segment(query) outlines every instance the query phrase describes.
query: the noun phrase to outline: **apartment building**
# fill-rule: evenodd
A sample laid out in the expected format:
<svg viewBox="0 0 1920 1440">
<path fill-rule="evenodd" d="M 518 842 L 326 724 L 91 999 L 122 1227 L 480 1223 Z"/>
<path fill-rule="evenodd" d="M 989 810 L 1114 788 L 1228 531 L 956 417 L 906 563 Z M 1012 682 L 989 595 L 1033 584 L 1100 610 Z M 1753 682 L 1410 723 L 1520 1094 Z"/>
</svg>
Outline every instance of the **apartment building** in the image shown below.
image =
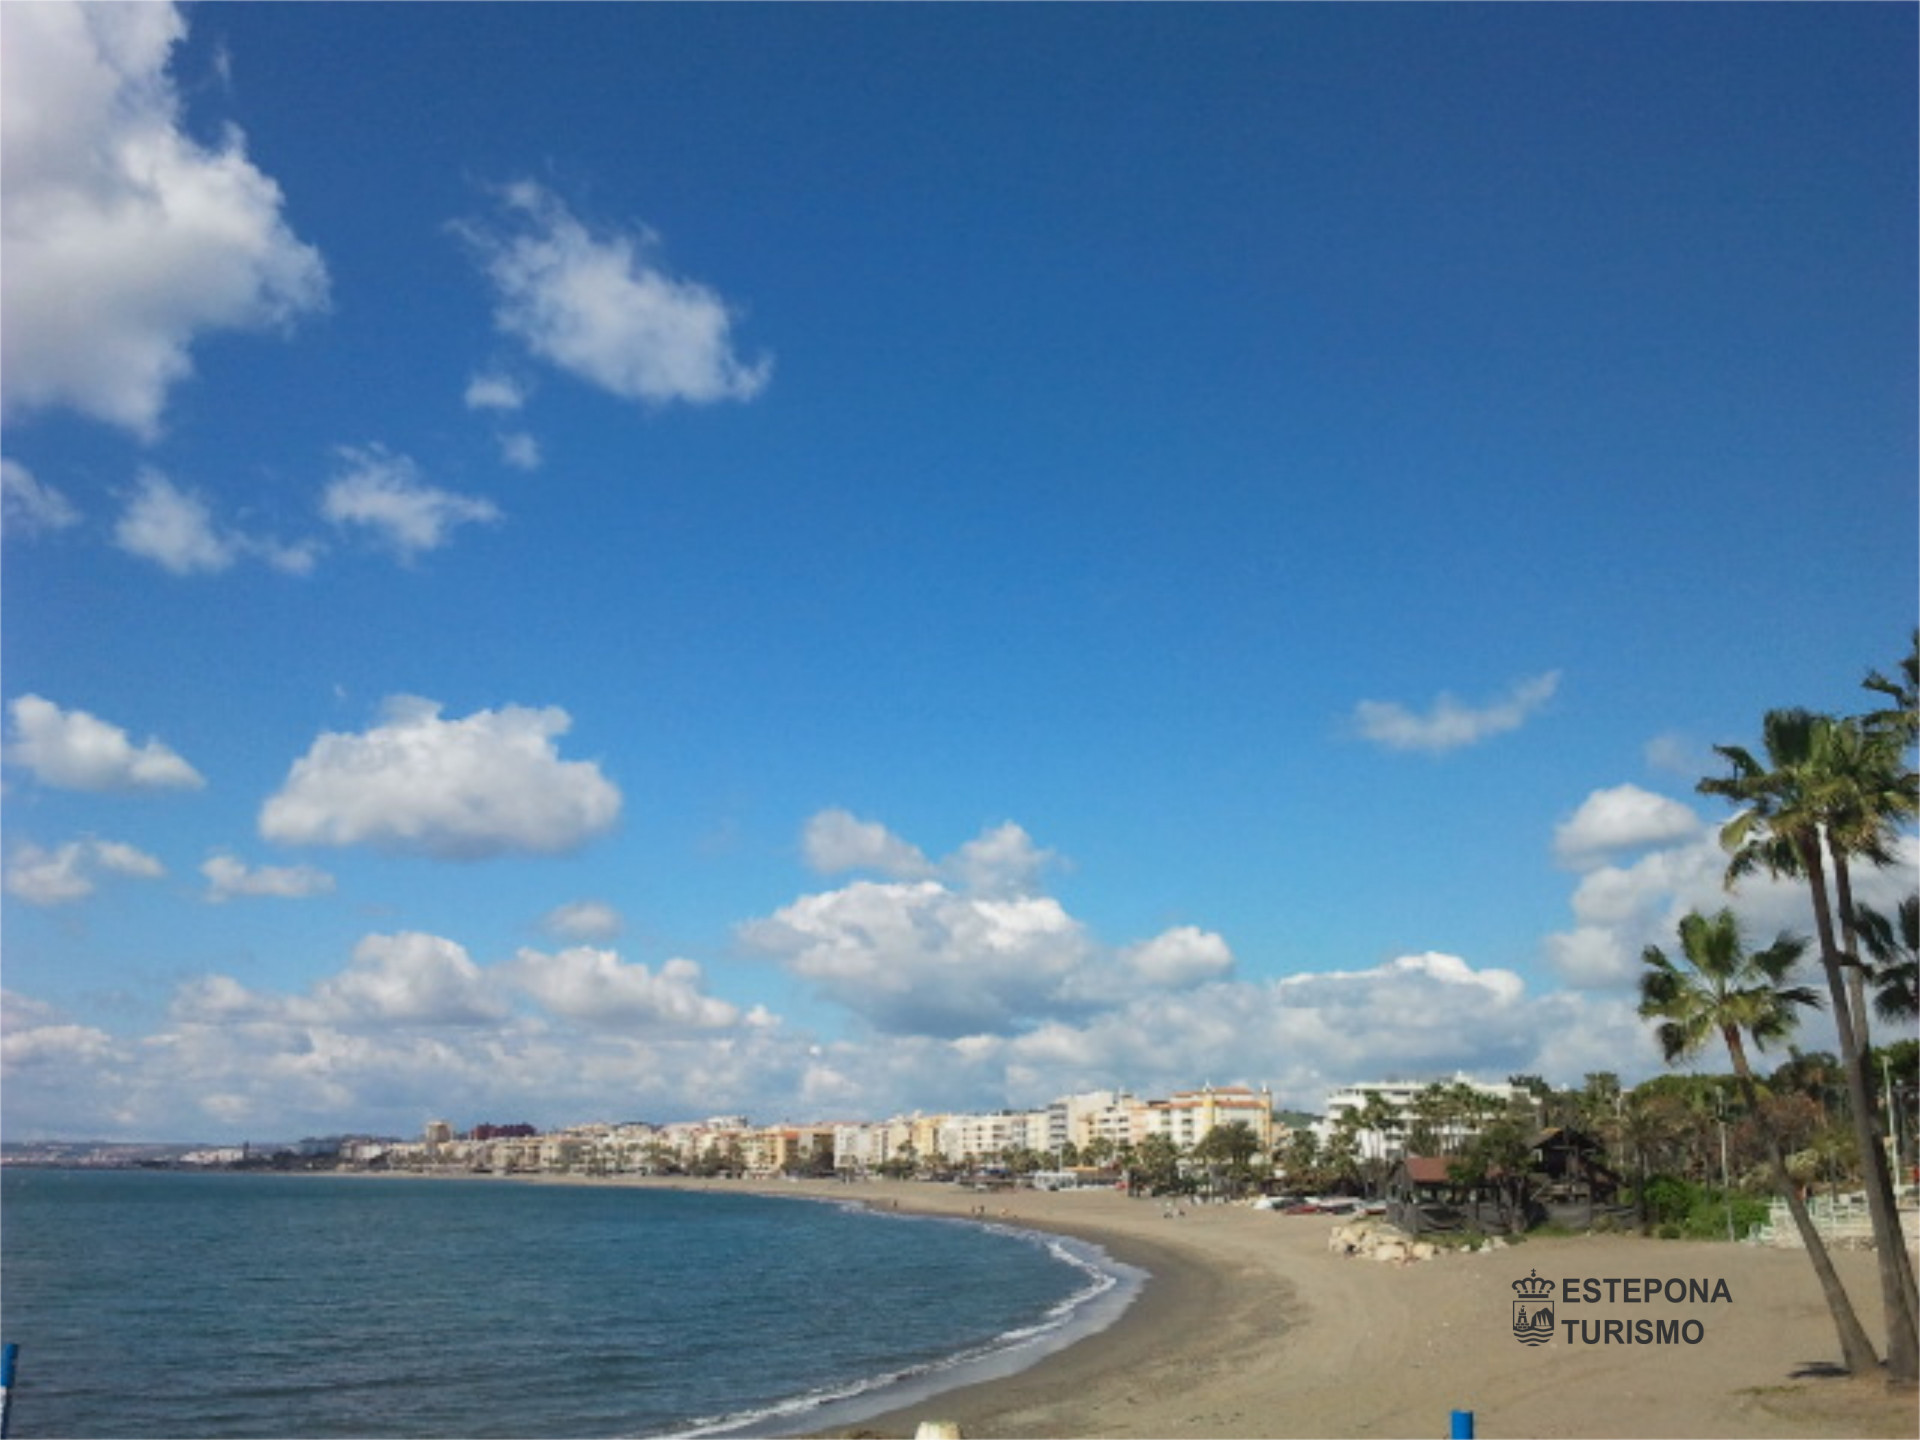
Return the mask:
<svg viewBox="0 0 1920 1440">
<path fill-rule="evenodd" d="M 1389 1133 L 1369 1128 L 1356 1133 L 1361 1156 L 1388 1159 L 1405 1152 L 1405 1132 L 1416 1115 L 1419 1097 L 1437 1084 L 1449 1091 L 1463 1088 L 1482 1099 L 1490 1111 L 1497 1113 L 1519 1100 L 1531 1103 L 1532 1097 L 1524 1088 L 1501 1082 L 1480 1082 L 1458 1071 L 1451 1080 L 1431 1081 L 1390 1080 L 1346 1086 L 1329 1093 L 1324 1104 L 1324 1117 L 1311 1127 L 1323 1144 L 1332 1136 L 1346 1114 L 1364 1112 L 1371 1096 L 1376 1096 L 1397 1115 L 1397 1123 Z M 1441 1125 L 1441 1137 L 1455 1141 L 1478 1130 L 1470 1119 L 1464 1117 Z"/>
<path fill-rule="evenodd" d="M 1271 1091 L 1263 1086 L 1258 1092 L 1243 1086 L 1208 1087 L 1175 1093 L 1167 1099 L 1137 1103 L 1130 1109 L 1130 1137 L 1136 1145 L 1150 1135 L 1164 1135 L 1183 1151 L 1200 1142 L 1214 1129 L 1242 1122 L 1253 1131 L 1262 1150 L 1270 1150 L 1274 1142 L 1273 1105 Z"/>
<path fill-rule="evenodd" d="M 829 1152 L 836 1172 L 867 1175 L 900 1158 L 982 1166 L 1023 1150 L 1050 1157 L 1106 1140 L 1117 1149 L 1159 1133 L 1186 1150 L 1216 1127 L 1244 1120 L 1267 1148 L 1275 1130 L 1270 1090 L 1208 1086 L 1145 1102 L 1123 1090 L 1096 1090 L 1065 1096 L 1040 1109 L 981 1113 L 913 1113 L 878 1121 L 756 1127 L 743 1115 L 659 1124 L 587 1122 L 539 1135 L 526 1125 L 476 1127 L 472 1136 L 461 1137 L 447 1120 L 430 1120 L 418 1142 L 342 1148 L 343 1160 L 412 1169 L 461 1168 L 498 1173 L 622 1174 L 649 1171 L 666 1161 L 691 1170 L 719 1159 L 749 1176 L 765 1177 L 810 1167 Z"/>
</svg>

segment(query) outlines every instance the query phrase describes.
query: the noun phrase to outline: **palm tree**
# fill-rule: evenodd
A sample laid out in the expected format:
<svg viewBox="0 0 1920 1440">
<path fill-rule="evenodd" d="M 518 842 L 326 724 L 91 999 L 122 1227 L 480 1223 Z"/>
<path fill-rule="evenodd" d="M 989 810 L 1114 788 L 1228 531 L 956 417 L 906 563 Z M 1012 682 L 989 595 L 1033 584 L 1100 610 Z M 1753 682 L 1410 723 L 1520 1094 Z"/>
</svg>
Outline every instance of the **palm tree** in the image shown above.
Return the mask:
<svg viewBox="0 0 1920 1440">
<path fill-rule="evenodd" d="M 1732 768 L 1729 777 L 1702 779 L 1697 788 L 1745 806 L 1721 831 L 1722 844 L 1731 854 L 1726 883 L 1758 870 L 1807 881 L 1861 1157 L 1887 1324 L 1889 1378 L 1909 1386 L 1920 1379 L 1920 1307 L 1895 1203 L 1888 1160 L 1875 1132 L 1875 1083 L 1864 1042 L 1864 973 L 1836 935 L 1835 908 L 1826 883 L 1829 857 L 1836 876 L 1840 915 L 1852 916 L 1848 857 L 1880 859 L 1887 853 L 1887 834 L 1910 810 L 1911 778 L 1898 766 L 1892 731 L 1836 720 L 1799 709 L 1769 711 L 1762 721 L 1766 766 L 1738 746 L 1714 747 Z"/>
<path fill-rule="evenodd" d="M 1901 900 L 1893 920 L 1865 906 L 1855 906 L 1855 923 L 1861 942 L 1875 963 L 1871 979 L 1876 989 L 1874 1008 L 1879 1018 L 1891 1025 L 1914 1021 L 1920 1010 L 1920 920 L 1920 894 Z"/>
<path fill-rule="evenodd" d="M 1677 964 L 1655 945 L 1645 948 L 1640 983 L 1640 1016 L 1659 1021 L 1656 1034 L 1668 1064 L 1696 1054 L 1716 1032 L 1726 1044 L 1743 1097 L 1762 1130 L 1775 1185 L 1783 1195 L 1815 1270 L 1838 1331 L 1845 1369 L 1858 1375 L 1877 1365 L 1875 1354 L 1786 1166 L 1777 1139 L 1765 1119 L 1742 1037 L 1750 1035 L 1757 1050 L 1791 1032 L 1800 1009 L 1819 1005 L 1814 990 L 1789 983 L 1790 974 L 1804 952 L 1805 942 L 1783 935 L 1764 952 L 1744 951 L 1732 910 L 1724 909 L 1710 919 L 1692 911 L 1678 924 L 1683 961 Z"/>
<path fill-rule="evenodd" d="M 1608 1129 L 1609 1138 L 1620 1146 L 1623 1161 L 1630 1154 L 1636 1167 L 1635 1195 L 1643 1230 L 1649 1223 L 1647 1208 L 1647 1186 L 1655 1159 L 1671 1150 L 1677 1141 L 1680 1125 L 1677 1105 L 1668 1097 L 1642 1087 L 1624 1097 Z"/>
<path fill-rule="evenodd" d="M 1438 1154 L 1450 1105 L 1445 1082 L 1434 1081 L 1416 1093 L 1410 1103 L 1410 1121 L 1407 1138 L 1408 1153 L 1431 1155 Z"/>
<path fill-rule="evenodd" d="M 1920 740 L 1920 627 L 1913 630 L 1911 647 L 1899 664 L 1899 677 L 1891 679 L 1877 671 L 1871 671 L 1862 682 L 1862 687 L 1894 702 L 1891 707 L 1870 712 L 1861 718 L 1869 727 L 1893 730 L 1908 746 Z"/>
</svg>

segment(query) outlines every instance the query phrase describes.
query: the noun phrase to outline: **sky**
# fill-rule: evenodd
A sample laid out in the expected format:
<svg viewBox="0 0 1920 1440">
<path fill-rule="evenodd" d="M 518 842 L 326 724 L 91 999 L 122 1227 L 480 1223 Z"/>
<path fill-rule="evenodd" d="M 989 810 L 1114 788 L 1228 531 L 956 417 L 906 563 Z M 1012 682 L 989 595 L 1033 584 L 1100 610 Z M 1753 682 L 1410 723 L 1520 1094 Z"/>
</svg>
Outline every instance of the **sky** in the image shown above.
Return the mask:
<svg viewBox="0 0 1920 1440">
<path fill-rule="evenodd" d="M 1916 10 L 1900 5 L 1543 6 L 71 5 L 0 6 L 4 1021 L 5 1138 L 236 1139 L 744 1113 L 761 1123 L 1036 1105 L 1073 1090 L 1249 1083 L 1312 1111 L 1332 1086 L 1391 1078 L 1659 1073 L 1632 991 L 1640 954 L 1690 909 L 1734 903 L 1754 940 L 1811 923 L 1798 891 L 1757 881 L 1723 891 L 1714 744 L 1755 744 L 1767 708 L 1867 709 L 1861 678 L 1896 665 L 1916 619 Z M 1913 850 L 1868 896 L 1911 885 Z"/>
</svg>

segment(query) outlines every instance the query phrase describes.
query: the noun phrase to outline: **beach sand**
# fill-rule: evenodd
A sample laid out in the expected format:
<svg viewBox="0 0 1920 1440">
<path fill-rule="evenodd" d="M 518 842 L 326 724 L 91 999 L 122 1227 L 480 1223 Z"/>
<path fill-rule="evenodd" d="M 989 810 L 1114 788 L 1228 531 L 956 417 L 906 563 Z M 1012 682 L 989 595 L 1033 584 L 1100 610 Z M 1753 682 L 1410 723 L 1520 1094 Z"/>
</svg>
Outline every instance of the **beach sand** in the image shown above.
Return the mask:
<svg viewBox="0 0 1920 1440">
<path fill-rule="evenodd" d="M 1452 1410 L 1472 1410 L 1477 1436 L 1870 1437 L 1920 1435 L 1915 1395 L 1829 1373 L 1838 1353 L 1832 1324 L 1805 1256 L 1797 1251 L 1611 1236 L 1535 1239 L 1500 1251 L 1447 1255 L 1406 1267 L 1335 1255 L 1326 1248 L 1335 1221 L 1222 1206 L 1189 1207 L 1184 1218 L 1163 1218 L 1161 1204 L 1108 1192 L 980 1194 L 932 1184 L 801 1182 L 746 1186 L 720 1182 L 709 1188 L 849 1200 L 909 1212 L 966 1216 L 983 1203 L 990 1219 L 1082 1236 L 1153 1276 L 1116 1324 L 1012 1377 L 952 1391 L 835 1434 L 912 1436 L 921 1420 L 954 1421 L 968 1440 L 1013 1436 L 1314 1437 L 1447 1435 Z M 1534 1271 L 1547 1278 L 1682 1277 L 1726 1282 L 1730 1303 L 1555 1304 L 1560 1319 L 1701 1321 L 1698 1345 L 1519 1344 L 1512 1334 L 1513 1283 Z M 1835 1255 L 1868 1333 L 1881 1339 L 1879 1296 L 1871 1253 Z"/>
</svg>

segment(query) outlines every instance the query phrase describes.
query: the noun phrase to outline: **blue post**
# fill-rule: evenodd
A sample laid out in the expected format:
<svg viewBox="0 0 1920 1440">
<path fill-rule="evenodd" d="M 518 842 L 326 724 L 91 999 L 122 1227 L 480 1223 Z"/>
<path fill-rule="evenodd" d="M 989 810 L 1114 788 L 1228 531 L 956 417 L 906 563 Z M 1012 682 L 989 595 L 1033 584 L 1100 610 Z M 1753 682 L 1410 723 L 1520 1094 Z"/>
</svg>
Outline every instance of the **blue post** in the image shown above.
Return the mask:
<svg viewBox="0 0 1920 1440">
<path fill-rule="evenodd" d="M 6 1343 L 0 1350 L 0 1440 L 6 1440 L 10 1410 L 11 1393 L 14 1383 L 14 1376 L 18 1346 L 14 1343 Z"/>
<path fill-rule="evenodd" d="M 1451 1412 L 1450 1440 L 1474 1440 L 1474 1412 L 1470 1410 L 1462 1410 L 1456 1409 Z"/>
</svg>

